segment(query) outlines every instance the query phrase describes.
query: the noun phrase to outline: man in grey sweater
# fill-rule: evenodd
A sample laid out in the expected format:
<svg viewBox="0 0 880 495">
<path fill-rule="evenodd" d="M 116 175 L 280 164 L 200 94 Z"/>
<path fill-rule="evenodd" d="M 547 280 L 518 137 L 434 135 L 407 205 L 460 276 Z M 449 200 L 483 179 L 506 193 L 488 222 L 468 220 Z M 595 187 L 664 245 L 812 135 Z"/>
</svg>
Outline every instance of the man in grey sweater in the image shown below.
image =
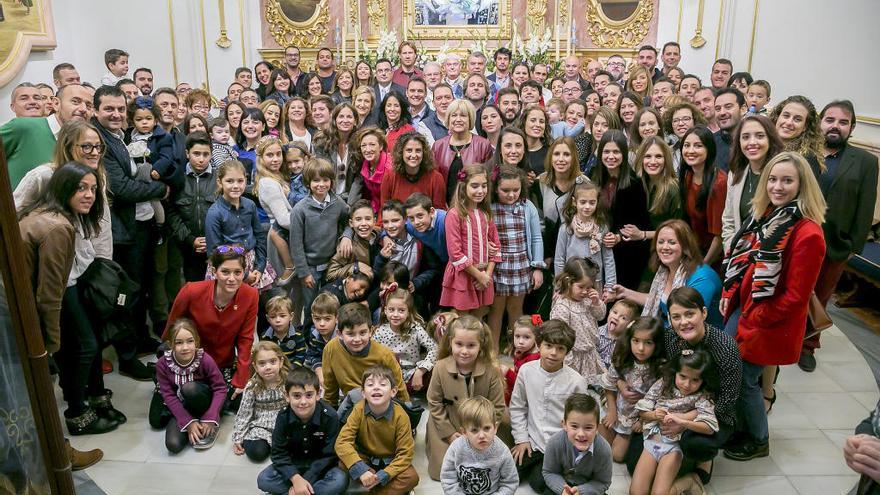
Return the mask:
<svg viewBox="0 0 880 495">
<path fill-rule="evenodd" d="M 612 455 L 610 445 L 602 436 L 597 435 L 599 418 L 599 407 L 595 399 L 585 394 L 575 393 L 566 400 L 563 424 L 563 429 L 552 436 L 545 447 L 542 472 L 547 487 L 545 493 L 559 495 L 604 495 L 610 486 L 612 477 Z"/>
</svg>

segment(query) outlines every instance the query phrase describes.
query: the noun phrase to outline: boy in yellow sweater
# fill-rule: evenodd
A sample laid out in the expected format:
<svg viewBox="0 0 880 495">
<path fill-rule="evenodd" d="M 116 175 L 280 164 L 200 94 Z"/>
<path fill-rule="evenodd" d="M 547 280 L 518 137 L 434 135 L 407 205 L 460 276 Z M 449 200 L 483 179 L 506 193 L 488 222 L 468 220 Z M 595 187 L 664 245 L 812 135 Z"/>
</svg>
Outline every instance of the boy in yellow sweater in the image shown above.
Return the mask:
<svg viewBox="0 0 880 495">
<path fill-rule="evenodd" d="M 395 372 L 384 366 L 371 366 L 363 372 L 361 382 L 364 399 L 356 404 L 337 438 L 335 446 L 338 457 L 347 469 L 352 479 L 361 483 L 371 494 L 386 495 L 409 493 L 419 484 L 419 477 L 412 465 L 414 453 L 414 443 L 409 419 L 402 406 L 391 401 L 402 382 L 399 370 Z"/>
<path fill-rule="evenodd" d="M 372 331 L 370 326 L 371 316 L 367 307 L 359 303 L 347 303 L 340 308 L 338 314 L 338 336 L 325 345 L 322 357 L 322 366 L 324 378 L 324 399 L 334 407 L 339 407 L 340 397 L 346 396 L 350 391 L 361 388 L 363 373 L 372 366 L 383 366 L 392 371 L 395 384 L 403 383 L 401 368 L 393 352 L 385 346 L 375 341 L 371 341 Z M 395 392 L 398 399 L 405 403 L 410 400 L 406 387 L 402 386 Z M 339 416 L 343 418 L 347 410 L 341 411 Z"/>
</svg>

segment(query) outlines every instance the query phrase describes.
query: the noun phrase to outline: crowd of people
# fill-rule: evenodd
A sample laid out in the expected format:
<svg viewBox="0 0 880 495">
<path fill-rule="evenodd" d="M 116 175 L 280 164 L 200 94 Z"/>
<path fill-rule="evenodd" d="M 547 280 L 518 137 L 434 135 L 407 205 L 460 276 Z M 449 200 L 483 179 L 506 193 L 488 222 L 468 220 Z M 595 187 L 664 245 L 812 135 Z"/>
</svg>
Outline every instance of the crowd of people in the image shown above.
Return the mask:
<svg viewBox="0 0 880 495">
<path fill-rule="evenodd" d="M 150 68 L 129 69 L 126 51 L 106 51 L 107 74 L 91 86 L 67 62 L 54 68 L 53 83 L 20 83 L 11 94 L 14 118 L 0 128 L 43 335 L 65 401 L 64 418 L 69 435 L 103 434 L 125 422 L 102 378 L 115 364 L 102 359 L 102 348 L 114 346 L 120 374 L 157 385 L 148 407 L 150 427 L 163 431 L 168 453 L 212 447 L 224 414 L 235 415 L 232 450 L 257 462 L 272 459 L 256 484 L 269 493 L 336 494 L 358 484 L 373 493 L 408 494 L 424 475 L 441 482 L 445 493 L 512 493 L 525 481 L 539 494 L 606 493 L 615 461 L 632 472 L 631 494 L 695 493 L 710 481 L 717 454 L 742 462 L 770 454 L 767 415 L 775 403 L 774 381 L 782 364 L 814 371 L 821 334 L 812 323 L 816 308 L 827 304 L 848 257 L 864 246 L 876 204 L 878 158 L 848 143 L 857 115 L 850 100 L 834 100 L 818 110 L 806 96 L 771 97 L 771 84 L 718 59 L 706 81 L 681 69 L 678 43 L 640 47 L 631 62 L 616 54 L 604 61 L 568 56 L 559 65 L 519 63 L 504 46 L 488 57 L 478 51 L 416 67 L 416 46 L 402 42 L 398 68 L 389 59 L 336 66 L 331 49 L 318 50 L 314 71 L 303 71 L 298 47 L 286 47 L 281 67 L 266 61 L 238 69 L 221 100 L 187 83 L 155 89 Z M 849 464 L 869 480 L 880 419 L 846 446 Z M 419 418 L 426 414 L 427 474 L 412 467 Z M 75 469 L 97 463 L 102 453 L 68 448 Z"/>
</svg>

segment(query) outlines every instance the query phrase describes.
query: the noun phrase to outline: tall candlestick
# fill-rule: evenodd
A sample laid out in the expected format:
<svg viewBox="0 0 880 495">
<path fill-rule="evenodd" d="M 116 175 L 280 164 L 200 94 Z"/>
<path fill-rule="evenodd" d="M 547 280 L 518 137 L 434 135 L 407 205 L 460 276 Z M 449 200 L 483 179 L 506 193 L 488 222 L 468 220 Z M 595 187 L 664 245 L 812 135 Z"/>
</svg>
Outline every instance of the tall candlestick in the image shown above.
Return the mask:
<svg viewBox="0 0 880 495">
<path fill-rule="evenodd" d="M 560 57 L 560 23 L 557 22 L 555 28 L 555 60 L 558 61 Z"/>
</svg>

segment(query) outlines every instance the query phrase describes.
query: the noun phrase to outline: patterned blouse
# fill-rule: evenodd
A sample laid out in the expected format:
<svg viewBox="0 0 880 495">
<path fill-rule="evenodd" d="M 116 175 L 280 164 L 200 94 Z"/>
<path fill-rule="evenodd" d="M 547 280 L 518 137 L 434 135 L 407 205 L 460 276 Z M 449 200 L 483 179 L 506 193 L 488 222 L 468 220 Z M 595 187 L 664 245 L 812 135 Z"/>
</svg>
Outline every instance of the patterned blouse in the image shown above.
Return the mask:
<svg viewBox="0 0 880 495">
<path fill-rule="evenodd" d="M 617 382 L 622 378 L 631 390 L 645 395 L 658 378 L 651 373 L 650 365 L 635 362 L 631 368 L 621 376 L 615 367 L 611 365 L 606 373 L 602 375 L 599 381 L 600 385 L 606 390 L 618 392 Z M 629 434 L 632 430 L 633 425 L 639 420 L 639 412 L 634 405 L 625 400 L 622 394 L 618 394 L 616 401 L 618 415 L 614 430 L 623 434 Z"/>
<path fill-rule="evenodd" d="M 288 405 L 283 396 L 284 386 L 283 380 L 277 387 L 270 389 L 261 388 L 257 392 L 257 383 L 258 377 L 253 377 L 246 386 L 242 396 L 241 405 L 235 419 L 232 439 L 233 443 L 240 443 L 245 440 L 266 440 L 271 445 L 277 414 Z"/>
<path fill-rule="evenodd" d="M 674 386 L 672 392 L 672 397 L 661 397 L 664 381 L 662 377 L 650 388 L 644 398 L 638 401 L 635 407 L 638 411 L 651 412 L 658 408 L 666 409 L 670 413 L 686 413 L 696 409 L 698 413 L 694 421 L 706 423 L 715 433 L 720 429 L 715 413 L 714 404 L 704 392 L 700 392 L 685 396 Z M 643 434 L 646 439 L 660 433 L 661 427 L 659 421 L 653 421 L 643 425 Z M 673 437 L 663 437 L 668 441 L 679 441 L 682 434 L 678 434 Z"/>
<path fill-rule="evenodd" d="M 417 368 L 421 368 L 428 372 L 432 370 L 438 354 L 438 345 L 422 325 L 414 322 L 409 339 L 405 340 L 397 333 L 393 331 L 388 323 L 380 325 L 373 335 L 373 339 L 391 349 L 399 361 L 405 381 L 410 381 Z M 428 353 L 422 358 L 421 351 L 423 347 Z"/>
</svg>

